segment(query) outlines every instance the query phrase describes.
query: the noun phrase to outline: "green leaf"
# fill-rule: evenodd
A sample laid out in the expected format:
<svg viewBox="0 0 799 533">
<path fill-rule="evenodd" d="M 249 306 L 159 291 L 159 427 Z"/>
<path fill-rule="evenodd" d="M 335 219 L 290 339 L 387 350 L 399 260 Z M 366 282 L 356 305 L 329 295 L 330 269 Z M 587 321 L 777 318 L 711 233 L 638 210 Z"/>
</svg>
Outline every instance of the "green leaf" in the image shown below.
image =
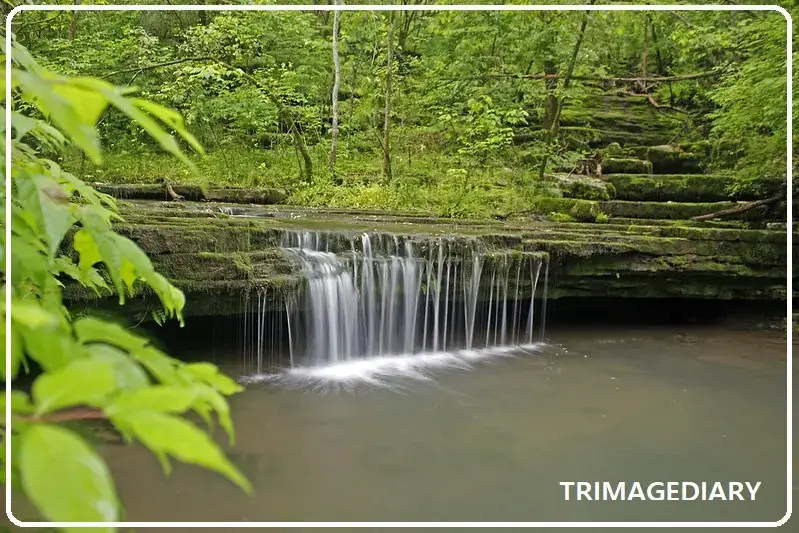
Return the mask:
<svg viewBox="0 0 799 533">
<path fill-rule="evenodd" d="M 54 255 L 66 233 L 75 220 L 69 200 L 61 186 L 50 177 L 42 174 L 32 174 L 26 179 L 18 179 L 14 181 L 18 198 L 22 204 L 23 208 L 33 215 L 39 228 L 44 234 L 50 255 Z"/>
<path fill-rule="evenodd" d="M 197 169 L 182 151 L 172 135 L 167 132 L 154 120 L 150 116 L 135 105 L 132 100 L 123 96 L 116 89 L 104 91 L 104 94 L 112 104 L 143 128 L 153 139 L 157 141 L 162 148 L 176 157 L 193 170 Z"/>
<path fill-rule="evenodd" d="M 73 238 L 73 247 L 79 254 L 79 268 L 86 273 L 93 265 L 103 260 L 91 234 L 85 228 L 78 231 Z"/>
<path fill-rule="evenodd" d="M 229 395 L 241 392 L 244 388 L 226 375 L 222 374 L 216 366 L 211 363 L 203 362 L 199 363 L 190 363 L 185 365 L 181 368 L 180 373 L 207 384 L 225 395 Z"/>
<path fill-rule="evenodd" d="M 54 260 L 54 273 L 62 273 L 67 275 L 84 285 L 93 289 L 98 296 L 102 296 L 101 288 L 110 292 L 110 289 L 103 278 L 96 269 L 90 267 L 84 272 L 81 268 L 74 264 L 70 258 L 66 256 L 60 256 Z"/>
<path fill-rule="evenodd" d="M 154 116 L 160 119 L 161 121 L 174 130 L 190 144 L 194 150 L 201 154 L 205 154 L 201 145 L 196 139 L 185 127 L 183 118 L 180 113 L 151 101 L 137 98 L 131 100 L 134 105 Z"/>
<path fill-rule="evenodd" d="M 18 374 L 20 366 L 23 361 L 23 343 L 19 331 L 12 326 L 11 331 L 11 351 L 10 355 L 11 359 L 10 364 L 11 372 L 11 376 L 6 376 L 6 360 L 4 359 L 2 368 L 0 368 L 0 380 L 4 381 L 9 378 L 14 379 Z M 0 335 L 0 341 L 3 347 L 4 358 L 10 356 L 5 350 L 6 344 L 6 329 L 4 326 Z M 5 324 L 5 316 L 3 318 Z"/>
<path fill-rule="evenodd" d="M 64 83 L 65 78 L 52 74 L 40 72 L 24 71 L 12 69 L 12 81 L 20 87 L 26 100 L 33 102 L 43 115 L 50 118 L 63 132 L 97 164 L 101 163 L 100 142 L 99 134 L 93 122 L 85 120 L 80 116 L 76 107 L 77 102 L 72 101 L 54 90 L 54 85 Z"/>
<path fill-rule="evenodd" d="M 44 518 L 50 521 L 84 522 L 101 522 L 118 521 L 119 503 L 110 473 L 102 459 L 82 440 L 72 432 L 56 426 L 45 424 L 36 424 L 25 430 L 20 437 L 19 465 L 22 485 L 26 495 L 38 509 Z M 111 527 L 103 527 L 92 531 L 113 531 Z"/>
<path fill-rule="evenodd" d="M 24 342 L 20 343 L 29 357 L 36 361 L 45 371 L 52 371 L 62 369 L 76 359 L 86 356 L 82 348 L 73 341 L 66 327 L 59 325 L 58 327 L 48 328 L 37 327 L 29 328 L 20 326 L 17 330 Z"/>
<path fill-rule="evenodd" d="M 53 91 L 64 98 L 72 104 L 76 112 L 84 122 L 92 125 L 96 124 L 105 109 L 108 105 L 108 99 L 102 94 L 94 90 L 88 89 L 82 85 L 85 80 L 81 78 L 73 78 L 66 82 L 54 84 Z M 111 88 L 111 84 L 107 84 L 107 88 Z"/>
<path fill-rule="evenodd" d="M 27 393 L 19 390 L 12 390 L 10 398 L 11 409 L 12 413 L 29 414 L 34 411 L 34 407 Z M 5 411 L 8 400 L 7 396 L 4 392 L 2 399 L 2 404 L 0 404 L 0 412 L 3 412 L 0 416 L 5 417 Z"/>
<path fill-rule="evenodd" d="M 232 447 L 235 443 L 235 433 L 230 415 L 230 410 L 227 402 L 217 391 L 206 385 L 196 385 L 195 388 L 202 400 L 213 408 L 217 415 L 220 425 L 225 431 L 228 436 L 229 443 Z"/>
<path fill-rule="evenodd" d="M 74 322 L 73 326 L 78 339 L 80 343 L 97 342 L 102 342 L 122 348 L 130 352 L 135 352 L 146 345 L 147 340 L 136 335 L 118 324 L 91 317 L 85 317 Z"/>
<path fill-rule="evenodd" d="M 124 412 L 112 417 L 112 422 L 123 432 L 134 436 L 157 455 L 170 455 L 183 462 L 194 464 L 213 470 L 223 475 L 248 493 L 252 491 L 251 485 L 241 473 L 229 461 L 208 435 L 184 419 L 160 412 L 147 411 L 143 412 Z"/>
<path fill-rule="evenodd" d="M 147 347 L 131 352 L 131 356 L 139 362 L 162 383 L 171 384 L 180 384 L 182 383 L 178 376 L 177 371 L 180 362 L 151 347 Z"/>
<path fill-rule="evenodd" d="M 58 321 L 57 317 L 43 309 L 41 306 L 35 303 L 22 301 L 12 301 L 11 311 L 12 317 L 12 323 L 16 323 L 23 326 L 33 328 L 49 327 L 57 325 Z"/>
<path fill-rule="evenodd" d="M 102 407 L 104 400 L 118 387 L 113 366 L 109 361 L 96 358 L 82 358 L 57 371 L 45 373 L 34 381 L 32 391 L 37 414 L 42 414 L 66 407 L 78 405 L 86 405 L 98 407 Z"/>
<path fill-rule="evenodd" d="M 122 393 L 104 410 L 110 417 L 128 411 L 159 411 L 178 414 L 186 412 L 195 402 L 198 396 L 197 392 L 189 388 L 165 385 L 157 385 L 138 390 Z"/>
<path fill-rule="evenodd" d="M 115 377 L 117 388 L 124 390 L 134 391 L 147 387 L 150 383 L 148 376 L 141 366 L 134 361 L 128 354 L 112 346 L 105 344 L 90 344 L 85 347 L 92 360 L 97 361 L 104 361 L 111 365 Z"/>
</svg>

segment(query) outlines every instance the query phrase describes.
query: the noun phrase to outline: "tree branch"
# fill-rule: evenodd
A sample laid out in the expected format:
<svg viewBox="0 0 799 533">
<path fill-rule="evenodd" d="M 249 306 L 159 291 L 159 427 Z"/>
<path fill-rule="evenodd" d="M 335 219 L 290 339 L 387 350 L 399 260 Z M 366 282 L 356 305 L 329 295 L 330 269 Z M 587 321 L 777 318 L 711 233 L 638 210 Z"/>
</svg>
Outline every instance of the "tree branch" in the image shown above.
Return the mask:
<svg viewBox="0 0 799 533">
<path fill-rule="evenodd" d="M 631 96 L 640 97 L 646 97 L 647 101 L 655 108 L 659 110 L 667 109 L 683 114 L 688 115 L 689 113 L 683 109 L 672 106 L 659 104 L 650 94 L 646 94 L 626 93 Z"/>
<path fill-rule="evenodd" d="M 616 82 L 629 82 L 652 83 L 683 81 L 720 76 L 723 72 L 720 70 L 673 76 L 647 77 L 614 77 L 586 76 L 572 75 L 569 79 L 583 81 Z M 489 74 L 473 79 L 488 78 L 539 79 L 559 79 L 565 76 L 558 74 L 498 74 L 494 75 Z"/>
<path fill-rule="evenodd" d="M 15 415 L 18 420 L 28 422 L 47 422 L 52 423 L 93 419 L 106 419 L 107 417 L 102 410 L 88 407 L 78 407 L 35 416 L 25 416 Z"/>
<path fill-rule="evenodd" d="M 775 203 L 786 197 L 782 193 L 771 198 L 749 202 L 737 207 L 719 211 L 704 215 L 693 217 L 692 220 L 697 221 L 705 221 L 741 213 L 763 206 Z"/>
</svg>

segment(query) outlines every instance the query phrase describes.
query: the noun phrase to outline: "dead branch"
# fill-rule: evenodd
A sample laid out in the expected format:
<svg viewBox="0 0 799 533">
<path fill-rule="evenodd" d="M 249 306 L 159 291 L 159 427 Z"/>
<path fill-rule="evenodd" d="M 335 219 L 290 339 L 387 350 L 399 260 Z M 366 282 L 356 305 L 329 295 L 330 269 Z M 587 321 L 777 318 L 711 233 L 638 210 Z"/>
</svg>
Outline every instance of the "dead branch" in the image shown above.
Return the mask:
<svg viewBox="0 0 799 533">
<path fill-rule="evenodd" d="M 669 82 L 684 81 L 719 76 L 722 74 L 722 70 L 715 70 L 705 72 L 674 76 L 644 77 L 615 77 L 585 76 L 573 75 L 570 79 L 584 81 L 613 82 L 628 82 L 651 83 Z M 558 79 L 564 76 L 560 74 L 488 74 L 474 79 L 485 78 L 533 79 Z"/>
<path fill-rule="evenodd" d="M 176 201 L 185 200 L 184 196 L 177 194 L 174 190 L 169 182 L 166 178 L 162 178 L 162 183 L 167 194 L 171 200 Z"/>
<path fill-rule="evenodd" d="M 785 198 L 785 194 L 780 194 L 769 198 L 746 203 L 740 206 L 715 212 L 709 214 L 693 217 L 692 220 L 697 221 L 705 221 L 741 213 L 763 206 L 773 204 Z"/>
</svg>

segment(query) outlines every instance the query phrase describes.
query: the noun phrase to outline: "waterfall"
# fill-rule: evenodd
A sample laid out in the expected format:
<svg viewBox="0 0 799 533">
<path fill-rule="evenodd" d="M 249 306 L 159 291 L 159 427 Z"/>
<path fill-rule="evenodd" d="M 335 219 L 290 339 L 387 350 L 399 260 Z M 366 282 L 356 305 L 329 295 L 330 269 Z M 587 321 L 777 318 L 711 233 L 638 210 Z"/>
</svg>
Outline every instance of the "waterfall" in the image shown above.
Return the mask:
<svg viewBox="0 0 799 533">
<path fill-rule="evenodd" d="M 298 265 L 307 283 L 299 293 L 288 296 L 272 314 L 279 327 L 272 326 L 272 333 L 278 330 L 283 336 L 284 362 L 288 356 L 288 366 L 298 368 L 320 368 L 379 358 L 385 362 L 407 357 L 459 353 L 466 357 L 477 357 L 482 351 L 507 352 L 515 346 L 533 346 L 542 330 L 545 318 L 545 301 L 538 300 L 541 307 L 541 329 L 535 326 L 535 310 L 539 277 L 543 272 L 545 292 L 548 275 L 548 262 L 545 254 L 510 252 L 489 252 L 478 239 L 430 238 L 415 240 L 411 237 L 365 233 L 349 239 L 339 234 L 322 232 L 285 231 L 280 246 Z M 245 347 L 245 360 L 260 374 L 280 356 L 264 353 L 274 348 L 274 342 L 267 346 L 267 298 L 260 294 L 253 299 L 254 316 L 245 317 L 244 330 L 255 335 L 254 346 Z"/>
</svg>

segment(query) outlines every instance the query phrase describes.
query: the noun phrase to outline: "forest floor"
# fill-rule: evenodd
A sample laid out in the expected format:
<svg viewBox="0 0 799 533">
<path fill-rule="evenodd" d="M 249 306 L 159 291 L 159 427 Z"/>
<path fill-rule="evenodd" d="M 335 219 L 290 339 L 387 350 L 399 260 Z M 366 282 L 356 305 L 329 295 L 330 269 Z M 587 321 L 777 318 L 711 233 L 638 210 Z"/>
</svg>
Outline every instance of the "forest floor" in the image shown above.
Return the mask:
<svg viewBox="0 0 799 533">
<path fill-rule="evenodd" d="M 382 210 L 461 218 L 490 218 L 524 210 L 535 197 L 560 195 L 549 180 L 539 180 L 538 168 L 522 163 L 524 150 L 518 146 L 508 149 L 501 159 L 479 167 L 470 165 L 459 156 L 417 147 L 414 151 L 398 150 L 392 159 L 393 176 L 390 183 L 383 177 L 381 154 L 373 150 L 347 150 L 345 143 L 338 156 L 337 172 L 342 184 L 336 184 L 329 171 L 329 147 L 324 145 L 308 147 L 314 166 L 313 183 L 305 183 L 300 175 L 298 157 L 293 147 L 262 149 L 230 145 L 211 150 L 204 156 L 192 155 L 197 172 L 181 164 L 170 155 L 140 149 L 107 152 L 101 166 L 94 165 L 75 152 L 68 153 L 63 162 L 64 167 L 89 182 L 118 183 L 155 183 L 164 178 L 173 183 L 237 187 L 270 187 L 284 190 L 288 195 L 287 203 L 300 206 Z"/>
</svg>

